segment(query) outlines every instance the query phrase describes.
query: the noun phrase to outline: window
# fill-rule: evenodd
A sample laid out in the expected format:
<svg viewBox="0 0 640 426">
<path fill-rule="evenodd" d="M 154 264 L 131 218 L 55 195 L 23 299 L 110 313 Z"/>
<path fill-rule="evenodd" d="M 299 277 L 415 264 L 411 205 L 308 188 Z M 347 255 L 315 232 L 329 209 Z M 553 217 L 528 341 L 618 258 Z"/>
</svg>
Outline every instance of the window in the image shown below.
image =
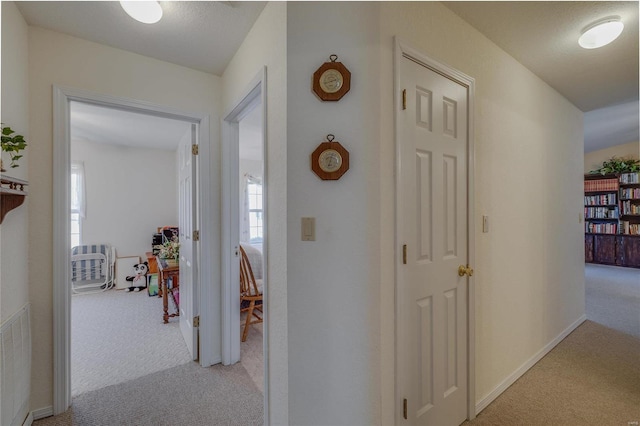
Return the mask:
<svg viewBox="0 0 640 426">
<path fill-rule="evenodd" d="M 249 231 L 250 243 L 262 243 L 263 239 L 263 220 L 262 185 L 258 181 L 250 179 L 247 183 L 247 187 L 249 214 Z"/>
<path fill-rule="evenodd" d="M 84 170 L 83 162 L 72 162 L 71 169 L 71 179 L 70 198 L 71 202 L 70 209 L 70 216 L 71 220 L 70 231 L 71 248 L 81 244 L 82 240 L 82 220 L 85 216 L 85 193 Z"/>
</svg>

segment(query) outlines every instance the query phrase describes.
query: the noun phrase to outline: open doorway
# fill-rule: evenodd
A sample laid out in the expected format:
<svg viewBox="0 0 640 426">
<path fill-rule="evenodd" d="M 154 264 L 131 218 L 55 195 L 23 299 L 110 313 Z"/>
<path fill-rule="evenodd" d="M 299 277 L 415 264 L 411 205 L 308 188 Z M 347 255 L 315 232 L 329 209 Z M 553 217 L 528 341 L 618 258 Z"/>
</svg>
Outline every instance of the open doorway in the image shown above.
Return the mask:
<svg viewBox="0 0 640 426">
<path fill-rule="evenodd" d="M 246 292 L 258 295 L 262 293 L 264 280 L 263 259 L 265 250 L 264 239 L 264 216 L 263 183 L 264 176 L 262 107 L 258 101 L 238 122 L 239 182 L 239 242 L 242 249 L 241 256 L 246 256 L 247 273 L 245 277 Z M 264 300 L 258 297 L 251 308 L 250 300 L 241 300 L 240 322 L 241 326 L 240 361 L 258 388 L 264 391 L 263 332 Z M 239 281 L 243 281 L 242 273 Z"/>
<path fill-rule="evenodd" d="M 216 261 L 197 262 L 200 257 L 211 259 L 216 252 L 213 242 L 214 225 L 212 215 L 211 191 L 201 191 L 197 188 L 209 189 L 211 168 L 209 126 L 210 118 L 206 115 L 187 113 L 172 108 L 129 99 L 96 94 L 76 89 L 54 87 L 54 143 L 56 154 L 54 165 L 54 320 L 54 414 L 64 413 L 71 404 L 71 337 L 72 288 L 70 284 L 72 275 L 71 254 L 71 217 L 70 213 L 71 185 L 71 103 L 76 102 L 191 123 L 182 140 L 191 136 L 191 144 L 187 144 L 199 158 L 192 162 L 193 168 L 190 176 L 196 189 L 191 192 L 193 204 L 191 208 L 197 224 L 193 236 L 198 236 L 198 249 L 192 260 L 197 263 L 191 282 L 195 286 L 191 292 L 196 303 L 189 304 L 193 310 L 190 315 L 180 315 L 179 320 L 197 324 L 198 315 L 202 316 L 199 328 L 190 327 L 194 339 L 193 348 L 198 348 L 199 364 L 205 367 L 215 363 L 216 354 L 213 344 L 216 333 L 215 319 L 217 306 L 213 301 L 214 285 L 211 278 Z M 100 179 L 106 180 L 123 173 L 122 164 L 110 168 Z M 144 182 L 137 185 L 140 200 L 144 198 Z M 153 184 L 153 170 L 150 170 L 151 180 L 148 184 Z M 157 319 L 164 319 L 162 308 Z M 113 321 L 113 313 L 104 321 Z M 135 129 L 124 127 L 130 133 L 134 133 Z M 172 186 L 178 186 L 177 181 L 173 179 Z M 172 200 L 179 203 L 182 197 Z M 175 162 L 180 158 L 174 154 Z M 183 263 L 182 252 L 179 263 Z"/>
<path fill-rule="evenodd" d="M 156 257 L 158 246 L 172 239 L 181 215 L 180 189 L 178 184 L 179 142 L 187 135 L 189 142 L 193 123 L 189 122 L 76 101 L 70 103 L 71 212 L 70 221 L 72 297 L 71 302 L 71 396 L 75 397 L 83 393 L 120 383 L 190 362 L 194 358 L 181 334 L 179 317 L 172 317 L 166 324 L 163 320 L 163 298 L 159 297 L 159 273 Z M 177 281 L 166 303 L 173 313 L 178 311 L 179 287 Z M 93 276 L 85 276 L 88 270 Z"/>
</svg>

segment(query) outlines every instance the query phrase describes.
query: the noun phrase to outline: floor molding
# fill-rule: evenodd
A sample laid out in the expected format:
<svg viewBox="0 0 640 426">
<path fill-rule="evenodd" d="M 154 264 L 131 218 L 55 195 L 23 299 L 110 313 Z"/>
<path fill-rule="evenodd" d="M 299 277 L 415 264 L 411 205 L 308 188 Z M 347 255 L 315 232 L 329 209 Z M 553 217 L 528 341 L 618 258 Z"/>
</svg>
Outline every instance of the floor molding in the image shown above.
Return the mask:
<svg viewBox="0 0 640 426">
<path fill-rule="evenodd" d="M 580 318 L 563 331 L 555 338 L 517 369 L 487 395 L 476 404 L 476 416 L 483 410 L 510 386 L 532 367 L 568 335 L 587 319 L 586 315 L 582 315 Z"/>
<path fill-rule="evenodd" d="M 31 415 L 34 421 L 37 420 L 44 418 L 49 417 L 54 415 L 53 406 L 49 406 L 34 410 L 29 414 Z"/>
</svg>

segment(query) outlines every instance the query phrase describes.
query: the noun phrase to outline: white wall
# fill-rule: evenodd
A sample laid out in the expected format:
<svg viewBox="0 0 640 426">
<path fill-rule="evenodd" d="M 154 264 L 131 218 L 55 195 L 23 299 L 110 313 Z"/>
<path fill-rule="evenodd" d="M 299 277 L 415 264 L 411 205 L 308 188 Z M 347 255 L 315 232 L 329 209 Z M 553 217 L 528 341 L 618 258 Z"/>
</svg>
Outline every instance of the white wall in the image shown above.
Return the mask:
<svg viewBox="0 0 640 426">
<path fill-rule="evenodd" d="M 218 126 L 220 91 L 220 78 L 212 75 L 36 27 L 29 27 L 29 127 L 31 139 L 30 164 L 29 254 L 30 264 L 29 284 L 32 307 L 33 344 L 32 409 L 46 408 L 53 403 L 53 338 L 51 326 L 53 318 L 52 246 L 53 230 L 52 176 L 53 172 L 52 86 L 70 87 L 95 93 L 138 100 L 181 110 L 209 115 L 212 141 L 211 159 L 199 159 L 212 162 L 211 183 L 205 189 L 209 191 L 213 202 L 212 216 L 208 220 L 215 224 L 219 224 L 219 153 Z M 210 262 L 213 271 L 219 270 L 219 250 L 215 244 Z M 213 240 L 219 240 L 219 228 L 213 230 Z M 218 289 L 219 279 L 215 275 L 211 285 Z"/>
<path fill-rule="evenodd" d="M 380 280 L 379 269 L 380 221 L 379 162 L 380 54 L 378 37 L 379 6 L 370 2 L 291 2 L 288 7 L 287 32 L 288 52 L 287 128 L 288 148 L 287 153 L 288 245 L 289 389 L 290 423 L 296 425 L 315 424 L 338 425 L 379 424 L 380 413 L 379 350 Z M 352 73 L 351 90 L 339 102 L 323 102 L 311 91 L 311 76 L 333 53 Z M 310 155 L 332 133 L 350 153 L 350 169 L 337 181 L 322 181 L 310 169 Z M 307 216 L 316 218 L 316 242 L 301 241 L 300 220 Z M 393 197 L 391 193 L 385 202 L 392 203 Z"/>
<path fill-rule="evenodd" d="M 134 256 L 144 256 L 147 251 L 151 251 L 151 240 L 158 227 L 178 224 L 176 157 L 175 151 L 112 145 L 82 140 L 73 140 L 71 154 L 72 160 L 83 161 L 85 170 L 86 196 L 86 216 L 82 223 L 82 244 L 108 243 L 117 249 L 117 257 Z"/>
<path fill-rule="evenodd" d="M 288 425 L 288 344 L 287 301 L 287 168 L 283 163 L 287 156 L 286 99 L 287 70 L 286 65 L 286 15 L 289 4 L 285 2 L 269 2 L 223 74 L 223 108 L 226 113 L 241 100 L 253 78 L 266 66 L 267 70 L 266 92 L 267 124 L 266 145 L 267 153 L 265 173 L 268 218 L 267 229 L 268 245 L 264 247 L 267 254 L 266 260 L 268 293 L 266 304 L 269 360 L 268 371 L 269 402 L 268 411 L 271 425 Z"/>
<path fill-rule="evenodd" d="M 590 171 L 601 167 L 603 162 L 608 160 L 615 156 L 618 158 L 629 158 L 640 159 L 640 142 L 631 142 L 624 144 L 618 145 L 599 150 L 588 152 L 584 154 L 584 173 L 589 173 Z"/>
<path fill-rule="evenodd" d="M 382 79 L 379 91 L 381 98 L 381 218 L 393 218 L 393 172 L 394 168 L 393 121 L 393 36 L 397 36 L 422 52 L 475 78 L 475 235 L 476 341 L 476 399 L 481 401 L 530 358 L 584 314 L 584 293 L 582 224 L 578 220 L 582 207 L 583 113 L 439 2 L 383 2 L 381 6 Z M 393 337 L 394 270 L 393 265 L 394 239 L 393 220 L 381 220 L 382 278 L 381 296 L 383 424 L 392 424 L 394 346 Z M 490 233 L 482 233 L 481 215 L 489 215 Z"/>
<path fill-rule="evenodd" d="M 18 161 L 19 168 L 10 168 L 10 157 L 3 152 L 2 156 L 7 175 L 26 180 L 28 176 L 29 151 L 33 150 L 28 125 L 28 28 L 24 20 L 13 2 L 2 2 L 1 73 L 1 115 L 3 123 L 25 137 L 28 144 L 26 150 L 21 153 L 25 156 Z M 28 236 L 29 232 L 28 221 L 30 196 L 27 196 L 23 205 L 7 213 L 0 228 L 0 324 L 28 303 L 29 288 L 28 283 Z M 30 193 L 30 186 L 26 189 Z"/>
</svg>

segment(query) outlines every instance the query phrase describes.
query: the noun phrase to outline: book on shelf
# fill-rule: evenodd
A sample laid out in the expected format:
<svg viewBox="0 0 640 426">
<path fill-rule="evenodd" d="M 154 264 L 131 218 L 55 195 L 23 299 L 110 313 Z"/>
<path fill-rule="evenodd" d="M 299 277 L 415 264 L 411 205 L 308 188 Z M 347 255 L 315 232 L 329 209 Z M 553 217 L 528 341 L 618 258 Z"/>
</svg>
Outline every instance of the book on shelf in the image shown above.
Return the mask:
<svg viewBox="0 0 640 426">
<path fill-rule="evenodd" d="M 620 197 L 623 199 L 636 199 L 640 200 L 640 188 L 621 188 L 620 191 Z"/>
<path fill-rule="evenodd" d="M 611 194 L 593 195 L 584 197 L 584 204 L 590 206 L 608 206 L 617 204 L 617 193 L 609 193 Z"/>
<path fill-rule="evenodd" d="M 640 183 L 640 173 L 623 173 L 625 174 L 621 174 L 619 180 L 620 180 L 620 184 L 636 184 Z"/>
<path fill-rule="evenodd" d="M 621 221 L 621 234 L 628 235 L 640 235 L 640 224 L 635 223 L 631 223 L 628 221 Z"/>
<path fill-rule="evenodd" d="M 619 180 L 616 178 L 604 178 L 606 179 L 588 180 L 584 180 L 584 192 L 590 192 L 617 191 L 619 187 Z"/>
</svg>

